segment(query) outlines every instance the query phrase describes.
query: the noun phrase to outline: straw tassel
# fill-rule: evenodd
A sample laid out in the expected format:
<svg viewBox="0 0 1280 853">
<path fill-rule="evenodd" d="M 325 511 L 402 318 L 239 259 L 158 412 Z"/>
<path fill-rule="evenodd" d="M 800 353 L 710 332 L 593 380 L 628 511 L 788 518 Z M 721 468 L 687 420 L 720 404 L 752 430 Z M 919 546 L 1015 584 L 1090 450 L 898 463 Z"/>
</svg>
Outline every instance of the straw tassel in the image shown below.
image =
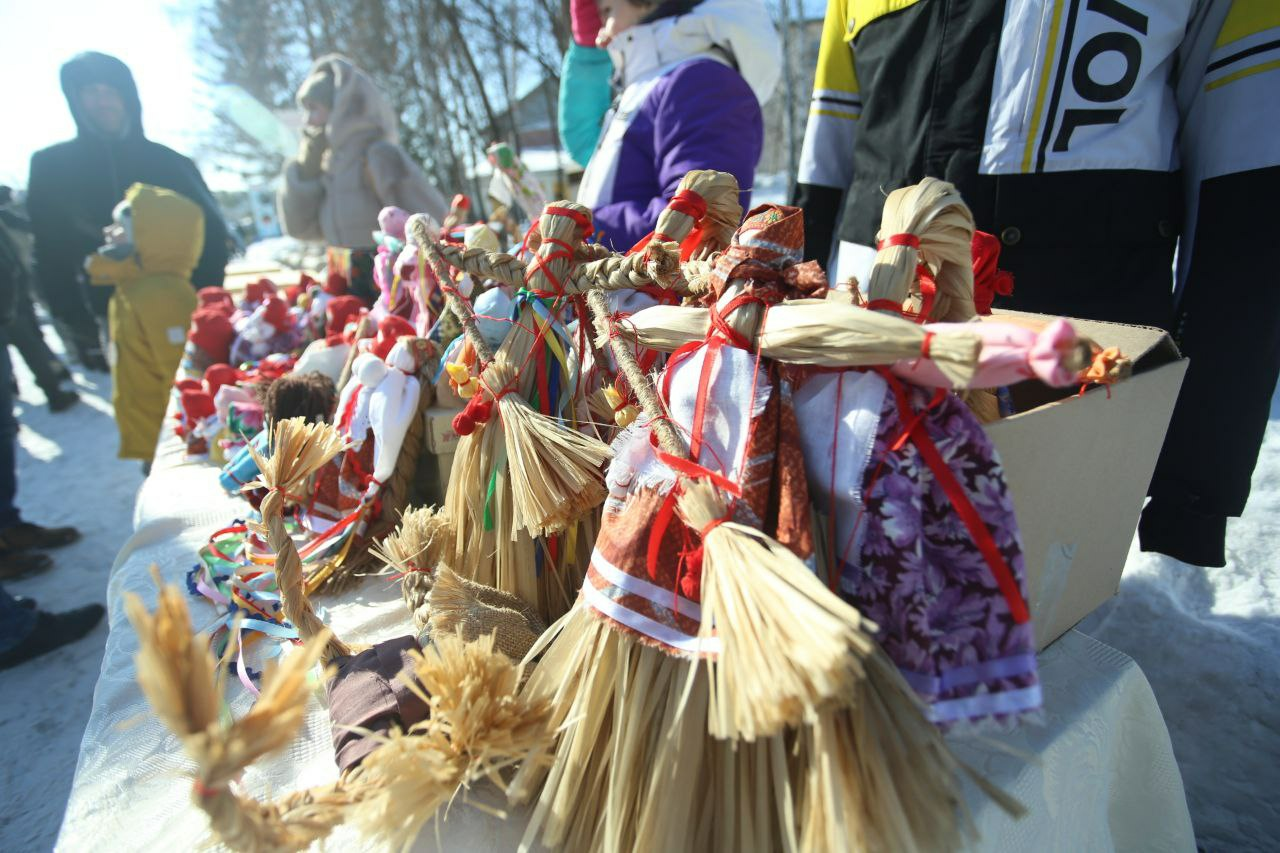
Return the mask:
<svg viewBox="0 0 1280 853">
<path fill-rule="evenodd" d="M 406 848 L 429 819 L 463 787 L 486 778 L 503 787 L 500 772 L 551 738 L 549 705 L 518 696 L 524 669 L 496 650 L 492 636 L 468 643 L 453 634 L 441 633 L 425 653 L 415 653 L 410 685 L 430 704 L 431 716 L 406 732 L 395 731 L 356 768 L 334 783 L 290 794 L 268 804 L 235 793 L 230 786 L 251 763 L 288 745 L 301 727 L 311 689 L 309 673 L 322 654 L 329 634 L 322 631 L 283 661 L 267 663 L 261 696 L 247 715 L 227 725 L 221 719 L 221 692 L 215 661 L 204 638 L 193 633 L 183 593 L 171 585 L 161 589 L 155 614 L 149 613 L 137 595 L 126 595 L 126 609 L 141 641 L 137 661 L 139 683 L 160 720 L 177 735 L 196 766 L 192 800 L 209 816 L 212 830 L 221 842 L 236 851 L 298 851 L 328 836 L 336 825 L 352 821 L 373 838 Z"/>
<path fill-rule="evenodd" d="M 204 637 L 193 634 L 184 594 L 174 586 L 161 587 L 156 611 L 150 614 L 138 596 L 127 593 L 124 606 L 140 640 L 136 661 L 139 684 L 159 719 L 178 737 L 195 765 L 192 801 L 208 815 L 212 831 L 226 846 L 239 851 L 297 851 L 326 836 L 345 818 L 346 809 L 361 798 L 361 791 L 341 782 L 286 796 L 274 803 L 263 804 L 233 792 L 230 786 L 251 763 L 290 744 L 302 723 L 311 689 L 308 674 L 328 643 L 328 630 L 322 630 L 297 651 L 278 662 L 268 662 L 258 700 L 248 714 L 228 725 L 220 720 L 222 685 L 216 674 L 218 668 Z"/>
</svg>

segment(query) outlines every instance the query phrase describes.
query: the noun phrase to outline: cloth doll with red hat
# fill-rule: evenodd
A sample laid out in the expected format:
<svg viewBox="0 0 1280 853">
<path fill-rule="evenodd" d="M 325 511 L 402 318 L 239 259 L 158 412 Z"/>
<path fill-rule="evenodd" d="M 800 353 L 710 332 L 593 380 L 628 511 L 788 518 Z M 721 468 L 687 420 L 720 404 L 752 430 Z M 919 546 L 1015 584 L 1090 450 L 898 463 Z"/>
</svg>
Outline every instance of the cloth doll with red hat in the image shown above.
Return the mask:
<svg viewBox="0 0 1280 853">
<path fill-rule="evenodd" d="M 290 353 L 305 341 L 305 332 L 284 301 L 278 297 L 272 296 L 262 301 L 251 314 L 236 323 L 236 338 L 231 347 L 230 360 L 233 364 L 258 361 L 269 355 L 277 353 Z"/>
<path fill-rule="evenodd" d="M 212 364 L 225 363 L 230 359 L 230 348 L 236 333 L 229 315 L 217 304 L 196 308 L 192 316 L 181 364 L 182 371 L 189 376 L 200 378 Z"/>
<path fill-rule="evenodd" d="M 277 288 L 274 282 L 264 277 L 247 285 L 243 297 L 237 307 L 238 311 L 243 315 L 251 314 L 266 299 L 277 295 Z"/>
<path fill-rule="evenodd" d="M 332 272 L 326 276 L 323 282 L 310 290 L 310 296 L 306 308 L 309 326 L 315 337 L 322 337 L 326 321 L 327 307 L 331 300 L 349 295 L 347 281 L 340 273 Z M 366 304 L 361 300 L 362 305 Z"/>
<path fill-rule="evenodd" d="M 218 431 L 219 427 L 215 403 L 212 395 L 202 388 L 189 388 L 181 392 L 179 415 L 178 434 L 185 439 L 188 457 L 202 457 L 209 453 L 210 443 Z"/>
<path fill-rule="evenodd" d="M 221 287 L 205 287 L 197 291 L 198 308 L 210 308 L 219 310 L 229 316 L 235 312 L 235 304 L 231 294 Z"/>
<path fill-rule="evenodd" d="M 285 297 L 286 301 L 291 307 L 299 305 L 302 297 L 310 292 L 313 288 L 317 288 L 318 284 L 314 278 L 305 272 L 301 272 L 298 283 L 285 287 Z"/>
</svg>

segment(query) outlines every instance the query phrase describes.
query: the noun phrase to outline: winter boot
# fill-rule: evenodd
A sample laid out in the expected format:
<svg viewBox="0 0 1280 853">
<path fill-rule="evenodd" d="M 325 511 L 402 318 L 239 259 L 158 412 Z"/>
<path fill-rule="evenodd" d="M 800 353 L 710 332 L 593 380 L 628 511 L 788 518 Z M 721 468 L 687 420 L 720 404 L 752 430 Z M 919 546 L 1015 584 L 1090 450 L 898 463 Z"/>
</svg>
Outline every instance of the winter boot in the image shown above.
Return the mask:
<svg viewBox="0 0 1280 853">
<path fill-rule="evenodd" d="M 101 604 L 92 604 L 81 608 L 61 613 L 38 612 L 35 626 L 30 634 L 14 648 L 0 654 L 0 670 L 8 669 L 75 641 L 89 633 L 101 620 L 106 610 Z"/>
<path fill-rule="evenodd" d="M 0 551 L 20 551 L 32 549 L 50 549 L 72 544 L 80 539 L 80 533 L 75 527 L 45 527 L 24 521 L 10 527 L 0 530 Z"/>
<path fill-rule="evenodd" d="M 11 551 L 0 553 L 0 582 L 5 582 L 20 579 L 46 571 L 53 566 L 52 559 L 46 555 L 37 553 L 22 553 Z"/>
</svg>

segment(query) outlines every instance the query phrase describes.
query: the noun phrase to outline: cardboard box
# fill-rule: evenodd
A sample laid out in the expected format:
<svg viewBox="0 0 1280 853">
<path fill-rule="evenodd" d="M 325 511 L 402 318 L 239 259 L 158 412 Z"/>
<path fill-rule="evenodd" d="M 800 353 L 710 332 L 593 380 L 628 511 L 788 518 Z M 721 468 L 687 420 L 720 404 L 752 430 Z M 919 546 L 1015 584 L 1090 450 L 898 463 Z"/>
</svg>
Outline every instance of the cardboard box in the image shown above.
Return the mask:
<svg viewBox="0 0 1280 853">
<path fill-rule="evenodd" d="M 1116 593 L 1148 487 L 1188 363 L 1164 330 L 1072 319 L 1076 330 L 1104 347 L 1117 346 L 1134 361 L 1134 376 L 1110 388 L 1096 387 L 1081 395 L 1070 389 L 1050 389 L 1034 381 L 1011 388 L 1018 414 L 986 427 L 1003 461 L 1021 532 L 1037 647 L 1043 649 Z M 991 319 L 1018 319 L 1018 312 L 999 312 Z"/>
<path fill-rule="evenodd" d="M 453 418 L 459 413 L 460 409 L 435 406 L 425 409 L 427 446 L 428 453 L 434 455 L 450 455 L 455 451 L 459 438 L 452 425 Z"/>
</svg>

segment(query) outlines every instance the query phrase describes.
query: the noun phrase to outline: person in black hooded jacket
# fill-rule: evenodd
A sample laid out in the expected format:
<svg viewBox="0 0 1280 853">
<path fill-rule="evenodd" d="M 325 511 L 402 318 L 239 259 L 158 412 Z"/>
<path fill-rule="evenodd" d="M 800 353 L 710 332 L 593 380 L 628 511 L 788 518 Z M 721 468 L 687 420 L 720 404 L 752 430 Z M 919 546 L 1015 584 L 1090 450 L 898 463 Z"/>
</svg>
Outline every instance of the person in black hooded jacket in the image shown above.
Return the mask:
<svg viewBox="0 0 1280 853">
<path fill-rule="evenodd" d="M 226 227 L 219 208 L 192 160 L 145 137 L 141 122 L 141 106 L 135 82 L 127 66 L 116 57 L 88 51 L 77 55 L 61 67 L 61 85 L 77 127 L 77 137 L 36 152 L 31 159 L 27 204 L 35 241 L 35 270 L 41 294 L 71 340 L 66 341 L 80 362 L 93 369 L 106 370 L 100 343 L 99 319 L 105 316 L 111 288 L 88 288 L 83 280 L 83 261 L 101 245 L 103 228 L 111 223 L 112 210 L 133 183 L 145 183 L 176 191 L 200 205 L 204 212 L 205 232 L 204 251 L 191 279 L 195 287 L 222 286 L 227 258 Z"/>
</svg>

